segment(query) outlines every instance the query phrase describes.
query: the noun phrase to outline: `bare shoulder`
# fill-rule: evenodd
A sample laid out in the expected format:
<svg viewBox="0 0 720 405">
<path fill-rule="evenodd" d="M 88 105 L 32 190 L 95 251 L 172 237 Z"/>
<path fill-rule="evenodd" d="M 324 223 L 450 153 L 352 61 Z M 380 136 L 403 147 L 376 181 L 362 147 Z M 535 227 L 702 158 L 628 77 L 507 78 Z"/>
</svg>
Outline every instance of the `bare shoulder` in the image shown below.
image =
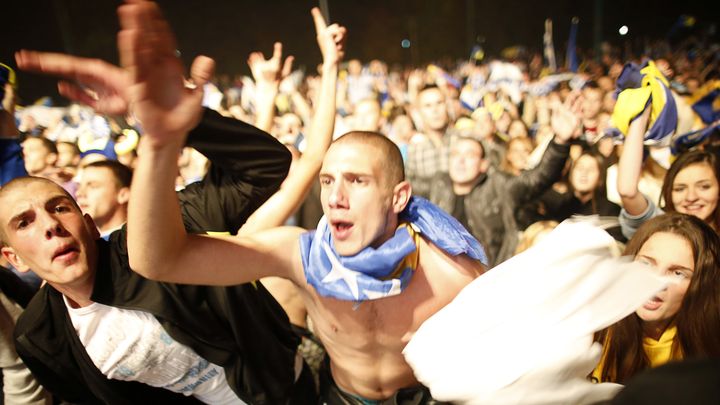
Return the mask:
<svg viewBox="0 0 720 405">
<path fill-rule="evenodd" d="M 426 272 L 439 272 L 444 273 L 452 277 L 467 278 L 471 280 L 483 274 L 487 269 L 481 262 L 470 257 L 464 254 L 456 256 L 451 255 L 445 252 L 431 242 L 421 238 L 420 251 L 420 265 L 424 268 Z"/>
<path fill-rule="evenodd" d="M 279 226 L 279 227 L 267 229 L 260 231 L 249 233 L 244 233 L 237 236 L 238 240 L 244 243 L 267 245 L 269 247 L 279 247 L 288 248 L 287 244 L 295 240 L 299 239 L 301 234 L 303 234 L 307 230 L 294 226 Z"/>
<path fill-rule="evenodd" d="M 305 228 L 285 226 L 283 227 L 278 227 L 242 236 L 240 240 L 246 240 L 255 245 L 260 245 L 262 249 L 270 252 L 280 260 L 287 271 L 281 276 L 290 280 L 301 287 L 305 284 L 300 251 L 300 236 L 308 231 Z"/>
</svg>

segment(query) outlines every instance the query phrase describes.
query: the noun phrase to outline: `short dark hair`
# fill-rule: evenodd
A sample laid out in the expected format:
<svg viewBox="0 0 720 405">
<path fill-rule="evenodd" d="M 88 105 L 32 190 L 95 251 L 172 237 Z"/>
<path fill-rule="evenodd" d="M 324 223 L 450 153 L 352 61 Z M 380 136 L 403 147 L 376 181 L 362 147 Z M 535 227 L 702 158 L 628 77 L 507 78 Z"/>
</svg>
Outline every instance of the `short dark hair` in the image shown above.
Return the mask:
<svg viewBox="0 0 720 405">
<path fill-rule="evenodd" d="M 110 170 L 116 180 L 116 182 L 121 188 L 126 187 L 130 187 L 132 179 L 132 169 L 116 160 L 103 160 L 99 161 L 92 162 L 84 166 L 84 168 L 106 168 Z"/>
<path fill-rule="evenodd" d="M 355 142 L 366 145 L 370 145 L 379 151 L 378 156 L 381 158 L 382 172 L 387 175 L 383 178 L 387 181 L 388 186 L 393 187 L 401 182 L 405 180 L 404 162 L 400 151 L 396 144 L 384 135 L 379 133 L 367 131 L 352 131 L 342 136 L 333 142 L 333 144 L 340 144 L 344 143 Z"/>
<path fill-rule="evenodd" d="M 418 95 L 428 90 L 436 89 L 440 91 L 441 91 L 440 87 L 438 85 L 434 84 L 426 84 L 418 91 Z"/>
</svg>

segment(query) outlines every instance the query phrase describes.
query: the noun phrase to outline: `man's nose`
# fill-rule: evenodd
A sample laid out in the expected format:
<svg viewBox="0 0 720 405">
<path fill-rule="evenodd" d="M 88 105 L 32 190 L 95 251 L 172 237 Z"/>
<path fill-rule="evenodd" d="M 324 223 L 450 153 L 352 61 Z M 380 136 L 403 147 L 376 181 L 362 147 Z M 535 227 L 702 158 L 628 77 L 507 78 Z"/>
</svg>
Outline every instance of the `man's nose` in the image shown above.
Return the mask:
<svg viewBox="0 0 720 405">
<path fill-rule="evenodd" d="M 44 221 L 45 237 L 49 239 L 55 236 L 63 236 L 66 232 L 64 228 L 60 222 L 53 216 L 48 214 L 44 216 L 43 221 Z"/>
<path fill-rule="evenodd" d="M 332 208 L 340 208 L 347 207 L 346 193 L 345 192 L 343 183 L 339 181 L 333 185 L 328 200 L 329 206 Z"/>
</svg>

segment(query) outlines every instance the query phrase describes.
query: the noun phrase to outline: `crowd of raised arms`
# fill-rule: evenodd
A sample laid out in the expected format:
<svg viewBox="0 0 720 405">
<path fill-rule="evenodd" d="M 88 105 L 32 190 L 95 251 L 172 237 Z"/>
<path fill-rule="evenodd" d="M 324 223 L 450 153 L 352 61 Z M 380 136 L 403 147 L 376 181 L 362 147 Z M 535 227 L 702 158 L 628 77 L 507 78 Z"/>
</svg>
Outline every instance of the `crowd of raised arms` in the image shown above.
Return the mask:
<svg viewBox="0 0 720 405">
<path fill-rule="evenodd" d="M 14 61 L 0 61 L 0 303 L 0 365 L 5 404 L 184 403 L 237 404 L 374 404 L 503 403 L 536 404 L 716 403 L 720 398 L 720 156 L 720 48 L 696 37 L 652 42 L 636 55 L 607 44 L 560 69 L 542 53 L 515 46 L 492 58 L 475 49 L 468 59 L 409 67 L 355 59 L 345 53 L 346 27 L 326 21 L 318 9 L 310 10 L 322 59 L 317 68 L 297 69 L 291 50 L 276 42 L 269 57 L 260 50 L 247 56 L 250 76 L 217 74 L 214 60 L 200 55 L 187 70 L 177 56 L 177 42 L 158 5 L 148 0 L 128 0 L 119 8 L 118 65 L 64 54 L 17 50 Z M 430 371 L 450 377 L 463 368 L 461 359 L 443 361 L 450 366 L 427 367 L 431 354 L 416 355 L 431 333 L 432 352 L 478 354 L 483 346 L 515 342 L 522 332 L 524 348 L 506 361 L 483 362 L 452 390 Z M 66 108 L 25 100 L 14 70 L 59 77 L 58 92 L 72 102 Z M 471 291 L 489 291 L 535 308 L 522 311 L 494 305 Z M 515 376 L 478 394 L 471 373 Z M 555 350 L 545 337 L 551 332 L 568 344 L 551 361 L 527 354 Z M 460 333 L 482 336 L 460 348 L 453 347 Z M 532 330 L 539 320 L 550 324 L 548 331 Z M 436 327 L 452 314 L 452 326 Z M 565 310 L 564 321 L 549 321 Z"/>
</svg>

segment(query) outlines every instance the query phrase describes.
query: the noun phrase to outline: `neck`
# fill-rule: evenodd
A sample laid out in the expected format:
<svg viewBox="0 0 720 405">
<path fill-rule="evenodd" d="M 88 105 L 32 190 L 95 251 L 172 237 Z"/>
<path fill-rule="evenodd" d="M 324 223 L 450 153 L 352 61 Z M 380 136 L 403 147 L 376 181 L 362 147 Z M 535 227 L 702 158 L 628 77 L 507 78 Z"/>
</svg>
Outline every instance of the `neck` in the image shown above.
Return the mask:
<svg viewBox="0 0 720 405">
<path fill-rule="evenodd" d="M 644 335 L 651 338 L 655 340 L 659 340 L 662 335 L 670 324 L 670 320 L 663 320 L 665 321 L 643 322 L 643 329 Z"/>
<path fill-rule="evenodd" d="M 94 276 L 88 279 L 73 285 L 60 285 L 53 283 L 48 283 L 55 289 L 66 297 L 71 307 L 76 308 L 85 307 L 93 303 L 91 299 L 94 281 Z"/>
<path fill-rule="evenodd" d="M 484 173 L 479 173 L 476 178 L 468 182 L 459 183 L 455 182 L 452 183 L 453 191 L 455 195 L 466 195 L 470 193 L 481 180 L 483 177 Z"/>
<path fill-rule="evenodd" d="M 125 208 L 124 212 L 115 212 L 111 218 L 106 221 L 96 223 L 97 227 L 101 234 L 117 229 L 127 222 L 127 211 Z"/>
<path fill-rule="evenodd" d="M 575 191 L 574 193 L 575 197 L 583 203 L 585 203 L 592 199 L 593 193 L 593 191 L 587 191 L 583 192 Z"/>
<path fill-rule="evenodd" d="M 387 219 L 385 226 L 386 231 L 377 239 L 369 246 L 376 249 L 377 249 L 387 241 L 393 237 L 398 227 L 399 220 L 397 214 Z"/>
<path fill-rule="evenodd" d="M 472 183 L 453 183 L 453 191 L 455 195 L 465 195 L 469 194 L 472 190 L 474 186 L 474 182 Z"/>
<path fill-rule="evenodd" d="M 445 130 L 439 130 L 429 129 L 424 132 L 436 147 L 441 147 L 443 143 L 444 131 Z"/>
</svg>

